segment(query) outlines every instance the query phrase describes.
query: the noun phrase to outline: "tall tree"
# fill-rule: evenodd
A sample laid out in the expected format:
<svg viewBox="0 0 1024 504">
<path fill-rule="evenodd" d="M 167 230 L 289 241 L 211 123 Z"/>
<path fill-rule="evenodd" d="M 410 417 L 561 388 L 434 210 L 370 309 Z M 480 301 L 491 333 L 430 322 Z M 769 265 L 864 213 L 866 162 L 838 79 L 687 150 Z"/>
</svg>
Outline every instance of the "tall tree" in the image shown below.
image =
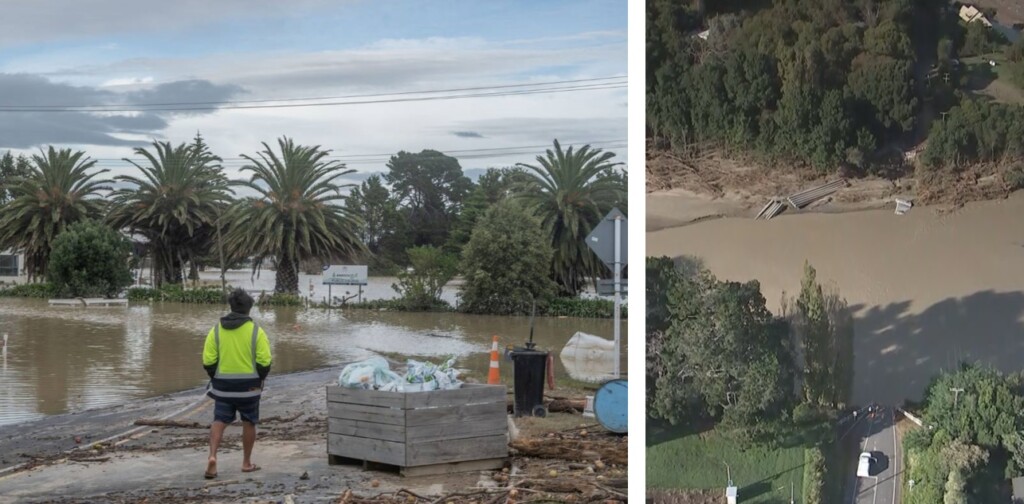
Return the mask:
<svg viewBox="0 0 1024 504">
<path fill-rule="evenodd" d="M 400 210 L 398 201 L 383 183 L 380 175 L 374 174 L 358 186 L 353 188 L 345 202 L 345 206 L 351 213 L 362 217 L 362 225 L 359 229 L 360 237 L 372 256 L 369 260 L 370 269 L 376 273 L 389 272 L 401 264 L 406 264 L 407 258 L 406 250 L 411 246 L 408 224 Z"/>
<path fill-rule="evenodd" d="M 465 176 L 457 159 L 434 150 L 424 150 L 419 153 L 400 152 L 392 157 L 387 164 L 389 171 L 383 176 L 405 209 L 413 235 L 413 245 L 422 245 L 443 246 L 448 237 L 450 227 L 472 185 L 471 181 Z"/>
<path fill-rule="evenodd" d="M 656 286 L 647 313 L 655 326 L 664 328 L 662 334 L 648 333 L 649 345 L 656 344 L 654 362 L 648 362 L 649 379 L 654 380 L 651 416 L 675 423 L 698 421 L 703 418 L 721 420 L 727 429 L 769 425 L 782 414 L 792 397 L 793 361 L 787 348 L 785 324 L 771 315 L 765 307 L 758 283 L 719 282 L 702 267 L 685 276 L 666 259 L 648 262 L 648 278 Z"/>
<path fill-rule="evenodd" d="M 4 204 L 13 199 L 13 194 L 10 189 L 18 178 L 28 175 L 30 168 L 30 160 L 23 155 L 13 156 L 11 152 L 7 151 L 0 159 L 0 205 Z"/>
<path fill-rule="evenodd" d="M 228 183 L 222 172 L 219 158 L 211 154 L 201 142 L 173 146 L 168 142 L 152 142 L 152 151 L 142 147 L 134 149 L 135 154 L 144 158 L 141 164 L 128 158 L 124 159 L 140 171 L 141 175 L 120 175 L 115 180 L 126 184 L 112 193 L 112 207 L 107 219 L 115 228 L 128 230 L 146 237 L 153 255 L 156 284 L 182 282 L 186 260 L 194 263 L 197 258 L 207 253 L 216 233 L 217 221 L 230 198 Z"/>
<path fill-rule="evenodd" d="M 565 151 L 556 139 L 553 150 L 549 148 L 544 156 L 537 156 L 537 165 L 517 164 L 530 171 L 533 176 L 520 190 L 517 196 L 528 202 L 540 219 L 554 251 L 551 268 L 552 279 L 557 283 L 562 295 L 575 296 L 579 294 L 588 280 L 600 276 L 604 267 L 583 240 L 616 203 L 623 200 L 626 189 L 617 178 L 604 176 L 621 163 L 609 162 L 616 154 L 585 145 L 577 150 L 571 146 Z"/>
<path fill-rule="evenodd" d="M 276 268 L 275 292 L 298 294 L 298 266 L 300 261 L 316 259 L 321 261 L 349 259 L 365 252 L 367 248 L 357 233 L 362 224 L 359 218 L 344 206 L 345 193 L 341 190 L 354 184 L 340 184 L 338 179 L 354 172 L 339 162 L 325 160 L 330 152 L 319 147 L 296 145 L 290 138 L 282 137 L 278 142 L 279 153 L 275 153 L 265 142 L 257 157 L 242 155 L 250 163 L 242 167 L 242 172 L 251 172 L 250 179 L 232 182 L 254 191 L 258 195 L 240 200 L 228 211 L 232 226 L 224 240 L 236 256 L 254 256 L 257 263 L 269 257 L 274 259 Z"/>
<path fill-rule="evenodd" d="M 514 201 L 504 200 L 491 207 L 481 218 L 463 252 L 462 269 L 465 279 L 465 284 L 461 291 L 462 309 L 469 313 L 478 313 L 512 315 L 528 315 L 534 301 L 543 306 L 554 291 L 554 286 L 546 273 L 551 253 L 538 222 L 524 209 Z"/>
<path fill-rule="evenodd" d="M 110 189 L 105 180 L 96 178 L 110 170 L 92 170 L 97 161 L 88 159 L 84 152 L 67 149 L 58 150 L 51 146 L 47 150 L 32 156 L 32 162 L 26 174 L 15 178 L 7 188 L 11 200 L 0 208 L 0 249 L 12 249 L 25 254 L 25 267 L 31 279 L 45 277 L 52 241 L 68 226 L 83 219 L 102 214 L 103 203 L 98 197 L 101 191 Z"/>
<path fill-rule="evenodd" d="M 488 168 L 485 173 L 480 176 L 465 200 L 461 211 L 453 223 L 448 241 L 445 248 L 453 253 L 460 254 L 463 248 L 469 241 L 478 221 L 496 204 L 510 196 L 513 192 L 514 188 L 528 182 L 530 176 L 521 168 L 513 167 L 511 168 Z"/>
</svg>

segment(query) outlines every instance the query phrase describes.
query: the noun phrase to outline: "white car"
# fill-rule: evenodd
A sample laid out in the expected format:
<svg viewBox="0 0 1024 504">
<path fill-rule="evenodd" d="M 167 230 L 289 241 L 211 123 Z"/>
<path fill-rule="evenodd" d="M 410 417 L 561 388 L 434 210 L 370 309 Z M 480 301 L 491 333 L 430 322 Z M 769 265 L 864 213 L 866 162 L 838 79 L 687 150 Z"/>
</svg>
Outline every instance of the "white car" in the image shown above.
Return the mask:
<svg viewBox="0 0 1024 504">
<path fill-rule="evenodd" d="M 862 452 L 860 455 L 857 470 L 857 477 L 870 477 L 870 471 L 871 467 L 876 461 L 875 457 L 874 457 L 868 452 Z"/>
</svg>

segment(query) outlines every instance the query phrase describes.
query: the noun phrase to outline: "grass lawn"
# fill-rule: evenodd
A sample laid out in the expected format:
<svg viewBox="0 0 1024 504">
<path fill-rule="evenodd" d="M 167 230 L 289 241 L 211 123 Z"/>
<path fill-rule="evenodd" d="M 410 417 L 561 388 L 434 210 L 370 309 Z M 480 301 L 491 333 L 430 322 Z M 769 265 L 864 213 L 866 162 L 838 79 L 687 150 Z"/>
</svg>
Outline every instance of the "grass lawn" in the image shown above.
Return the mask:
<svg viewBox="0 0 1024 504">
<path fill-rule="evenodd" d="M 729 464 L 734 484 L 739 487 L 739 501 L 746 503 L 789 503 L 791 481 L 795 488 L 796 502 L 801 502 L 804 453 L 804 446 L 773 449 L 756 446 L 745 450 L 729 439 L 710 431 L 698 434 L 667 431 L 655 435 L 659 438 L 656 442 L 649 437 L 646 453 L 646 482 L 648 488 L 672 489 L 722 489 L 723 495 L 727 477 L 724 461 Z M 648 426 L 649 434 L 658 429 Z"/>
<path fill-rule="evenodd" d="M 1011 104 L 1024 104 L 1024 90 L 1014 82 L 1010 75 L 1011 70 L 1007 61 L 1002 53 L 995 53 L 986 55 L 964 58 L 960 61 L 966 66 L 971 77 L 973 89 L 976 94 L 985 95 L 993 98 L 999 102 Z M 989 60 L 996 62 L 996 67 L 990 67 Z"/>
</svg>

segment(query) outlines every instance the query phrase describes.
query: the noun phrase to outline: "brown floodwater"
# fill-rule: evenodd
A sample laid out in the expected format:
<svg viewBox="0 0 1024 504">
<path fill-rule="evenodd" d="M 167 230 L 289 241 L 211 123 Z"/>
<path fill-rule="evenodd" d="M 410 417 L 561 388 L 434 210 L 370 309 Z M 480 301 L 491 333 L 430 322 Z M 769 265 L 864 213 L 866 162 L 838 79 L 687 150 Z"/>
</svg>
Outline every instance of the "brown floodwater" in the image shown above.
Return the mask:
<svg viewBox="0 0 1024 504">
<path fill-rule="evenodd" d="M 739 218 L 708 220 L 690 225 L 647 232 L 647 256 L 696 256 L 720 279 L 737 281 L 758 280 L 769 309 L 778 312 L 783 292 L 798 295 L 805 259 L 817 269 L 819 281 L 834 285 L 848 301 L 855 317 L 854 402 L 900 404 L 907 398 L 919 400 L 932 377 L 962 361 L 986 363 L 1004 371 L 1017 371 L 1024 366 L 1024 192 L 1004 200 L 973 203 L 950 214 L 930 207 L 916 207 L 905 216 L 895 216 L 892 209 L 835 214 L 806 212 L 782 215 L 767 221 Z"/>
<path fill-rule="evenodd" d="M 128 307 L 50 308 L 45 300 L 0 299 L 0 333 L 9 333 L 9 345 L 0 368 L 0 426 L 43 416 L 100 407 L 205 385 L 208 379 L 200 363 L 204 336 L 224 311 L 222 306 L 169 303 L 136 303 Z M 457 365 L 478 379 L 486 379 L 492 335 L 498 335 L 502 345 L 521 345 L 529 335 L 530 317 L 477 316 L 452 313 L 414 313 L 286 308 L 254 309 L 253 315 L 269 333 L 273 355 L 273 374 L 311 369 L 383 355 L 400 361 L 407 357 L 438 362 L 451 355 L 458 356 Z M 575 332 L 580 331 L 611 339 L 614 331 L 612 320 L 537 317 L 533 337 L 539 348 L 555 352 L 556 385 L 581 384 L 570 377 L 558 353 Z M 512 364 L 502 356 L 501 379 L 511 386 Z M 621 367 L 626 371 L 626 321 L 622 322 Z M 273 387 L 272 376 L 266 387 Z"/>
</svg>

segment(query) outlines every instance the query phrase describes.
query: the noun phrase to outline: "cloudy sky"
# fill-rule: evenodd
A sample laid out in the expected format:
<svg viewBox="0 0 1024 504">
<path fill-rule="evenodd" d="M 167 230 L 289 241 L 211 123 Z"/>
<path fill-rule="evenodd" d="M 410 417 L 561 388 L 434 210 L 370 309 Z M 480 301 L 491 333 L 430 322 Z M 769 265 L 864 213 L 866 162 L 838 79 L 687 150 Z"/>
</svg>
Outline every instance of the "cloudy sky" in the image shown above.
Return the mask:
<svg viewBox="0 0 1024 504">
<path fill-rule="evenodd" d="M 284 134 L 303 144 L 320 144 L 360 173 L 383 171 L 389 154 L 432 148 L 457 156 L 466 171 L 530 161 L 556 138 L 564 144 L 588 143 L 617 153 L 616 160 L 626 161 L 626 2 L 620 0 L 460 1 L 314 0 L 182 0 L 171 2 L 148 0 L 35 1 L 5 4 L 5 29 L 0 31 L 0 148 L 31 153 L 48 144 L 80 148 L 117 173 L 129 170 L 121 159 L 154 139 L 180 144 L 200 131 L 231 172 L 241 164 L 239 153 L 252 153 Z"/>
</svg>

